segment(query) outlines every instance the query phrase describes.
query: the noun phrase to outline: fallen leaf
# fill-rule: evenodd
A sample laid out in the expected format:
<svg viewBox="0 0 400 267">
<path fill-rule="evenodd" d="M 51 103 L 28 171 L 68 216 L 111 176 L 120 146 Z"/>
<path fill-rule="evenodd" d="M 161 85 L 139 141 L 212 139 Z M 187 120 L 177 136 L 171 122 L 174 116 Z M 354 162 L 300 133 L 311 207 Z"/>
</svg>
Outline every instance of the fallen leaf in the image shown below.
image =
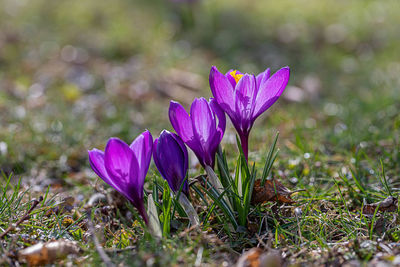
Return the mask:
<svg viewBox="0 0 400 267">
<path fill-rule="evenodd" d="M 267 251 L 264 251 L 260 248 L 252 248 L 241 256 L 237 262 L 236 266 L 239 267 L 278 267 L 282 266 L 282 258 L 279 252 L 279 251 L 271 249 Z"/>
<path fill-rule="evenodd" d="M 385 216 L 380 216 L 374 221 L 374 225 L 373 228 L 374 232 L 380 235 L 383 234 L 386 228 L 386 221 L 384 217 Z M 370 229 L 372 223 L 368 225 Z"/>
<path fill-rule="evenodd" d="M 391 196 L 389 196 L 384 200 L 376 203 L 368 204 L 364 205 L 363 210 L 363 214 L 368 215 L 372 215 L 374 214 L 377 207 L 379 206 L 379 207 L 378 211 L 385 212 L 383 211 L 391 212 L 395 212 L 397 209 L 398 203 L 398 199 Z"/>
<path fill-rule="evenodd" d="M 297 191 L 293 192 L 288 189 L 284 186 L 277 180 L 273 179 L 274 180 L 266 180 L 264 186 L 261 186 L 261 180 L 256 180 L 254 186 L 252 197 L 252 204 L 257 204 L 264 203 L 268 201 L 275 201 L 290 204 L 296 202 L 290 196 Z"/>
<path fill-rule="evenodd" d="M 243 254 L 239 259 L 236 265 L 238 267 L 256 267 L 260 266 L 259 258 L 263 251 L 261 248 L 253 248 Z"/>
<path fill-rule="evenodd" d="M 60 239 L 62 240 L 53 241 L 45 243 L 41 242 L 29 247 L 22 250 L 18 253 L 19 260 L 23 260 L 27 262 L 29 266 L 35 266 L 42 265 L 51 264 L 58 260 L 62 259 L 72 254 L 78 254 L 80 250 L 76 242 Z"/>
</svg>

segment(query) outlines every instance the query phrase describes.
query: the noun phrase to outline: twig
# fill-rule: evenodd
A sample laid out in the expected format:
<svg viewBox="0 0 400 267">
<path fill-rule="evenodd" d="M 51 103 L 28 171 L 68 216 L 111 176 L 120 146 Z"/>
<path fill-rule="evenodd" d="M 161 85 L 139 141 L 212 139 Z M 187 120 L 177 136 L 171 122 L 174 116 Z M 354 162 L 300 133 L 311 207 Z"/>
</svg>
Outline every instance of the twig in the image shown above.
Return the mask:
<svg viewBox="0 0 400 267">
<path fill-rule="evenodd" d="M 43 197 L 41 196 L 40 195 L 39 199 L 33 199 L 32 201 L 32 205 L 28 211 L 15 223 L 9 225 L 9 226 L 4 232 L 0 234 L 0 239 L 3 239 L 9 232 L 13 230 L 19 225 L 26 220 L 30 218 L 30 213 L 36 208 L 39 203 L 43 201 Z"/>
<path fill-rule="evenodd" d="M 128 247 L 120 248 L 114 248 L 104 249 L 105 252 L 110 253 L 119 253 L 127 251 L 132 251 L 137 250 L 137 247 L 135 246 L 126 246 Z"/>
<path fill-rule="evenodd" d="M 303 248 L 299 251 L 297 253 L 293 254 L 291 258 L 296 258 L 302 254 L 307 251 L 307 248 L 303 247 L 305 248 Z"/>
<path fill-rule="evenodd" d="M 92 234 L 92 238 L 95 245 L 95 247 L 100 257 L 104 263 L 107 267 L 115 267 L 115 264 L 113 264 L 108 256 L 105 252 L 100 243 L 95 233 L 95 230 L 93 224 L 91 220 L 91 216 L 90 211 L 87 211 L 88 221 L 88 225 L 89 229 Z"/>
<path fill-rule="evenodd" d="M 260 244 L 265 248 L 263 249 L 267 249 L 268 247 L 268 246 L 263 240 L 267 234 L 264 234 L 263 237 L 261 237 L 257 234 L 256 233 L 256 237 L 259 242 L 257 246 L 258 248 Z"/>
</svg>

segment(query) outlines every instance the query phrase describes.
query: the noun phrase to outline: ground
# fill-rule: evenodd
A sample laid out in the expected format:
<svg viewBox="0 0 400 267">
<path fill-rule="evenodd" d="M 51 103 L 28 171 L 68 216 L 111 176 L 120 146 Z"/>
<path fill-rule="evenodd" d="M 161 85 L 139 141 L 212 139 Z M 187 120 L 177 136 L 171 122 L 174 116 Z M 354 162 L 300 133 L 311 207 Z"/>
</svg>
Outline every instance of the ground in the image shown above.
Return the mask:
<svg viewBox="0 0 400 267">
<path fill-rule="evenodd" d="M 202 0 L 197 1 L 135 0 L 129 1 L 115 0 L 111 6 L 108 1 L 24 1 L 2 0 L 0 11 L 0 167 L 2 173 L 0 211 L 0 232 L 10 229 L 0 240 L 1 265 L 24 263 L 18 252 L 41 241 L 72 240 L 79 251 L 54 262 L 86 265 L 107 264 L 97 247 L 101 246 L 113 263 L 156 266 L 176 265 L 232 266 L 245 251 L 257 246 L 277 257 L 282 264 L 351 265 L 386 263 L 400 263 L 398 243 L 400 233 L 397 201 L 400 177 L 400 96 L 400 69 L 397 1 L 336 1 L 334 5 L 319 0 L 251 1 Z M 249 160 L 261 174 L 268 150 L 277 131 L 279 153 L 270 175 L 292 191 L 303 190 L 293 195 L 294 203 L 269 202 L 251 208 L 248 226 L 228 236 L 222 223 L 223 213 L 216 209 L 202 229 L 186 229 L 187 221 L 177 216 L 173 222 L 170 236 L 157 240 L 144 230 L 133 207 L 93 173 L 89 166 L 87 150 L 95 147 L 103 149 L 109 137 L 114 135 L 129 143 L 146 128 L 156 137 L 164 128 L 172 130 L 167 114 L 170 99 L 180 101 L 187 109 L 194 97 L 211 97 L 207 76 L 213 64 L 223 71 L 238 69 L 243 72 L 258 73 L 270 67 L 273 73 L 283 66 L 291 66 L 290 84 L 277 103 L 257 120 L 251 134 Z M 234 128 L 229 124 L 222 144 L 232 171 L 237 155 Z M 207 215 L 208 208 L 192 190 L 192 200 L 201 218 Z M 205 173 L 191 154 L 190 180 Z M 147 177 L 146 190 L 151 190 L 153 180 L 162 181 L 153 165 Z M 16 224 L 40 196 L 44 198 L 20 224 Z M 368 205 L 386 200 L 391 202 L 387 208 Z M 99 239 L 96 247 L 94 236 Z"/>
</svg>

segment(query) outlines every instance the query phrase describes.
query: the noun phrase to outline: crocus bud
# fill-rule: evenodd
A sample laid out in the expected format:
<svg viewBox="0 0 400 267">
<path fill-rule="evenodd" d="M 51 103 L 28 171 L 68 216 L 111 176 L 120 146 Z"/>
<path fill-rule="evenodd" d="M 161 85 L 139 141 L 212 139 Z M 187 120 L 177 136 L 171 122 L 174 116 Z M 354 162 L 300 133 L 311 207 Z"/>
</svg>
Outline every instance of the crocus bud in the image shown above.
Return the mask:
<svg viewBox="0 0 400 267">
<path fill-rule="evenodd" d="M 175 193 L 178 192 L 184 181 L 182 192 L 188 195 L 188 185 L 187 181 L 184 182 L 187 173 L 188 167 L 188 153 L 187 149 L 185 145 L 179 136 L 166 130 L 163 130 L 159 137 L 160 138 L 155 139 L 153 147 L 153 158 L 156 166 L 162 176 L 168 183 L 170 187 Z"/>
</svg>

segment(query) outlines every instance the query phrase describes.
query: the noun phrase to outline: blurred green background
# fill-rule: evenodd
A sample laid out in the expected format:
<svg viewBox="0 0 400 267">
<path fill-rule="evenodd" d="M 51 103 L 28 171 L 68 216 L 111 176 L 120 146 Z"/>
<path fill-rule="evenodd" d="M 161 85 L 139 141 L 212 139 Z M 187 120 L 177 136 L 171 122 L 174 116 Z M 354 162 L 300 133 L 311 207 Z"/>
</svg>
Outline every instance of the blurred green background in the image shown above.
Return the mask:
<svg viewBox="0 0 400 267">
<path fill-rule="evenodd" d="M 289 85 L 282 97 L 268 113 L 259 118 L 252 134 L 251 151 L 257 151 L 266 147 L 277 130 L 281 130 L 280 147 L 289 155 L 292 150 L 313 151 L 328 155 L 353 153 L 361 146 L 375 147 L 369 153 L 377 158 L 389 153 L 394 155 L 387 163 L 391 169 L 399 165 L 398 141 L 399 137 L 400 31 L 399 1 L 353 1 L 289 0 L 277 1 L 233 0 L 173 1 L 161 0 L 57 0 L 0 0 L 0 169 L 7 173 L 58 178 L 80 172 L 88 166 L 86 150 L 94 147 L 103 148 L 109 136 L 117 136 L 129 142 L 147 127 L 156 137 L 163 128 L 171 129 L 167 114 L 169 99 L 176 99 L 188 107 L 195 96 L 211 97 L 208 85 L 208 72 L 213 64 L 224 72 L 232 68 L 244 72 L 259 73 L 269 66 L 273 72 L 286 65 L 291 67 L 292 73 Z M 227 131 L 225 141 L 227 146 L 234 140 L 232 128 Z M 254 153 L 249 156 L 257 160 L 258 154 Z"/>
</svg>

